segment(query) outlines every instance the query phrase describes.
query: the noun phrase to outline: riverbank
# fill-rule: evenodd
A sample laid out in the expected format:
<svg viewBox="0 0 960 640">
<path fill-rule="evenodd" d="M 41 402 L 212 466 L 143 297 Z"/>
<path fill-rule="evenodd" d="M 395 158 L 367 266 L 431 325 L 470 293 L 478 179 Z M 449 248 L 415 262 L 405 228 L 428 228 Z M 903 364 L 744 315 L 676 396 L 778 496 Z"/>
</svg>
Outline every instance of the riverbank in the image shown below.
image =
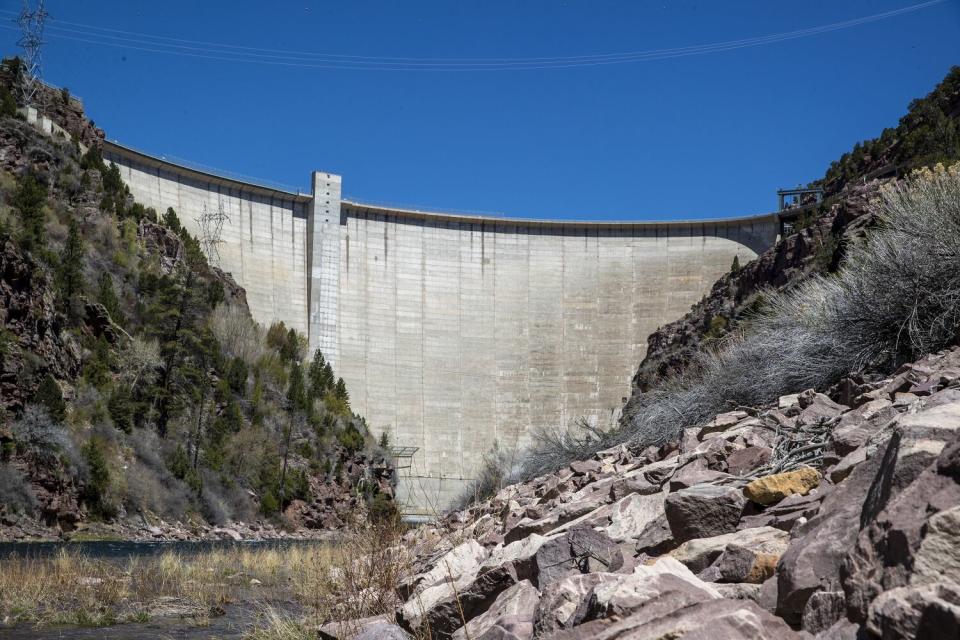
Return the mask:
<svg viewBox="0 0 960 640">
<path fill-rule="evenodd" d="M 362 611 L 386 612 L 397 604 L 392 594 L 401 576 L 407 574 L 406 553 L 397 545 L 404 528 L 400 524 L 388 526 L 358 525 L 335 541 L 220 542 L 202 543 L 82 543 L 61 545 L 52 553 L 12 553 L 0 547 L 0 634 L 4 637 L 87 638 L 91 627 L 104 630 L 104 637 L 145 638 L 163 637 L 246 638 L 315 637 L 318 626 L 336 619 L 351 619 Z M 106 630 L 121 625 L 124 632 Z"/>
<path fill-rule="evenodd" d="M 108 523 L 92 522 L 81 522 L 67 531 L 59 527 L 49 527 L 36 520 L 25 517 L 4 518 L 0 523 L 0 542 L 50 542 L 104 540 L 143 542 L 151 541 L 172 542 L 229 540 L 239 541 L 290 540 L 334 541 L 338 535 L 336 531 L 325 529 L 298 528 L 288 529 L 270 522 L 260 520 L 252 522 L 231 522 L 220 525 L 213 525 L 201 522 L 167 522 L 156 519 L 139 518 Z"/>
</svg>

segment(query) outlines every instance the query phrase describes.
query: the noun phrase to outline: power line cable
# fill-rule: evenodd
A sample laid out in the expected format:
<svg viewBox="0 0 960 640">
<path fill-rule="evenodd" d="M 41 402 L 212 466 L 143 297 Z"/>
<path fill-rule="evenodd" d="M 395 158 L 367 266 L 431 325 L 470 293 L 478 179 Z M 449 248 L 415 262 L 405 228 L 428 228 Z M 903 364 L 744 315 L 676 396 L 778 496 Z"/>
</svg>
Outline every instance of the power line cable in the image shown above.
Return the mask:
<svg viewBox="0 0 960 640">
<path fill-rule="evenodd" d="M 87 43 L 164 54 L 221 61 L 276 65 L 302 68 L 391 71 L 441 71 L 446 70 L 463 71 L 559 69 L 667 59 L 753 47 L 812 36 L 866 24 L 941 4 L 944 0 L 931 1 L 872 15 L 810 28 L 738 40 L 676 48 L 578 56 L 529 58 L 394 58 L 269 49 L 181 39 L 68 22 L 62 23 L 82 27 L 78 29 L 51 24 L 47 28 L 50 37 Z M 138 37 L 116 36 L 96 31 L 107 31 Z M 192 44 L 170 44 L 163 40 Z M 11 13 L 1 9 L 0 13 Z"/>
</svg>

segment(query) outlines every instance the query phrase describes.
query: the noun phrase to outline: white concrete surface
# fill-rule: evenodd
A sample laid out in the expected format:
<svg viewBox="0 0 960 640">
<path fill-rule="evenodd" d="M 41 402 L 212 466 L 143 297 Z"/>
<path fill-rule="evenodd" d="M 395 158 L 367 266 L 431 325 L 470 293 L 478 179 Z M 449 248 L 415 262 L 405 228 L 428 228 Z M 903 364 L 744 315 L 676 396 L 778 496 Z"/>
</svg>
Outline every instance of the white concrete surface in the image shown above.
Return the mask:
<svg viewBox="0 0 960 640">
<path fill-rule="evenodd" d="M 779 226 L 775 216 L 692 223 L 586 223 L 509 220 L 397 210 L 341 201 L 341 177 L 316 171 L 312 177 L 312 197 L 241 182 L 182 167 L 109 143 L 103 155 L 116 163 L 137 200 L 161 213 L 171 205 L 193 234 L 204 206 L 216 208 L 221 200 L 229 216 L 220 247 L 221 264 L 246 290 L 253 317 L 266 325 L 278 319 L 309 336 L 311 348 L 320 347 L 346 381 L 354 410 L 365 417 L 374 435 L 389 431 L 392 444 L 419 448 L 401 483 L 400 494 L 411 512 L 427 513 L 444 508 L 475 475 L 485 453 L 495 445 L 508 452 L 525 447 L 535 429 L 569 428 L 580 418 L 600 427 L 615 423 L 651 331 L 689 311 L 738 255 L 742 265 L 774 242 Z"/>
</svg>

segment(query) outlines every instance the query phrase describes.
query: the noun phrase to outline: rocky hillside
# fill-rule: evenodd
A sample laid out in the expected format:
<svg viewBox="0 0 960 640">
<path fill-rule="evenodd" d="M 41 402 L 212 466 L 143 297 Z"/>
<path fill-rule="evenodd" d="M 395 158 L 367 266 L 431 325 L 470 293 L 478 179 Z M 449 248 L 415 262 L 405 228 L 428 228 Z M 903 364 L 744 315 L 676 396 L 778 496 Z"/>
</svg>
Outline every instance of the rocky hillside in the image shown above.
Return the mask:
<svg viewBox="0 0 960 640">
<path fill-rule="evenodd" d="M 97 148 L 104 134 L 85 118 L 80 104 L 64 93 L 46 89 L 44 111 L 72 137 L 47 136 L 20 119 L 12 100 L 16 64 L 6 60 L 0 67 L 0 437 L 0 539 L 49 537 L 200 538 L 300 535 L 337 528 L 368 511 L 379 517 L 393 513 L 394 472 L 384 449 L 369 434 L 362 418 L 352 413 L 345 386 L 319 352 L 307 355 L 304 337 L 278 323 L 266 329 L 252 322 L 243 290 L 231 277 L 208 263 L 198 240 L 187 232 L 172 209 L 160 214 L 133 201 L 116 168 L 104 164 Z"/>
<path fill-rule="evenodd" d="M 345 638 L 365 627 L 370 637 L 493 638 L 666 638 L 753 639 L 957 638 L 960 631 L 960 350 L 956 347 L 906 365 L 889 378 L 868 382 L 848 378 L 825 394 L 806 390 L 755 410 L 725 412 L 667 445 L 636 451 L 622 445 L 530 481 L 506 487 L 492 498 L 406 535 L 403 546 L 413 555 L 413 571 L 398 587 L 393 609 L 359 621 L 335 621 L 322 628 L 321 637 Z"/>
<path fill-rule="evenodd" d="M 707 295 L 683 317 L 660 328 L 649 336 L 646 355 L 633 380 L 636 392 L 648 391 L 670 378 L 684 373 L 698 351 L 710 347 L 749 320 L 751 314 L 763 308 L 766 292 L 788 290 L 813 275 L 834 272 L 841 263 L 845 248 L 876 222 L 866 205 L 877 193 L 881 185 L 916 168 L 941 163 L 948 164 L 960 159 L 960 67 L 954 67 L 940 84 L 926 97 L 913 101 L 897 127 L 885 130 L 878 138 L 856 144 L 853 150 L 831 164 L 824 178 L 809 185 L 823 187 L 826 200 L 820 205 L 789 213 L 792 225 L 780 241 L 752 262 L 718 280 Z"/>
</svg>

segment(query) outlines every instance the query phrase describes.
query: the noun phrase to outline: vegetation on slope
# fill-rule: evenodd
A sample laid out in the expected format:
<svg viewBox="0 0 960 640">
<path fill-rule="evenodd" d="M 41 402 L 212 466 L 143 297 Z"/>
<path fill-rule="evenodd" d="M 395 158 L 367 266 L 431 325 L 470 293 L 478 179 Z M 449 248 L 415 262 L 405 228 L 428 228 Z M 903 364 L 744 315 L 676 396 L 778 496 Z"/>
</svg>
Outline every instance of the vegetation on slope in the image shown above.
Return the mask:
<svg viewBox="0 0 960 640">
<path fill-rule="evenodd" d="M 783 239 L 755 260 L 745 265 L 738 265 L 714 284 L 709 293 L 682 317 L 659 328 L 649 336 L 646 354 L 634 378 L 635 389 L 646 391 L 683 372 L 695 362 L 697 352 L 747 322 L 755 310 L 765 304 L 766 289 L 784 290 L 797 285 L 811 275 L 835 272 L 841 263 L 849 240 L 860 235 L 875 222 L 868 205 L 882 182 L 909 174 L 913 169 L 941 162 L 947 164 L 960 159 L 960 67 L 953 67 L 945 78 L 928 96 L 914 101 L 898 126 L 887 130 L 878 138 L 857 144 L 852 151 L 831 164 L 826 176 L 810 185 L 824 187 L 826 197 L 820 205 L 802 210 L 790 220 Z"/>
<path fill-rule="evenodd" d="M 947 164 L 960 160 L 960 67 L 954 66 L 931 93 L 910 103 L 907 114 L 903 116 L 896 127 L 885 129 L 878 137 L 855 144 L 852 150 L 830 165 L 824 177 L 809 186 L 821 186 L 829 196 L 840 192 L 844 187 L 873 173 L 885 171 L 904 175 L 915 169 L 940 163 Z"/>
<path fill-rule="evenodd" d="M 251 320 L 242 291 L 227 275 L 210 266 L 196 238 L 185 230 L 172 208 L 160 215 L 132 200 L 116 166 L 104 164 L 95 146 L 82 155 L 76 142 L 46 138 L 11 114 L 6 106 L 0 121 L 0 146 L 6 149 L 0 170 L 0 300 L 5 300 L 0 346 L 0 444 L 0 514 L 7 525 L 24 513 L 69 531 L 80 520 L 109 520 L 140 514 L 171 520 L 203 520 L 217 523 L 279 515 L 296 501 L 353 504 L 366 498 L 380 511 L 389 511 L 389 485 L 371 475 L 370 463 L 384 457 L 360 417 L 352 413 L 346 388 L 318 350 L 305 362 L 306 338 L 278 322 L 265 331 Z M 314 527 L 337 523 L 337 518 L 312 514 Z"/>
</svg>

